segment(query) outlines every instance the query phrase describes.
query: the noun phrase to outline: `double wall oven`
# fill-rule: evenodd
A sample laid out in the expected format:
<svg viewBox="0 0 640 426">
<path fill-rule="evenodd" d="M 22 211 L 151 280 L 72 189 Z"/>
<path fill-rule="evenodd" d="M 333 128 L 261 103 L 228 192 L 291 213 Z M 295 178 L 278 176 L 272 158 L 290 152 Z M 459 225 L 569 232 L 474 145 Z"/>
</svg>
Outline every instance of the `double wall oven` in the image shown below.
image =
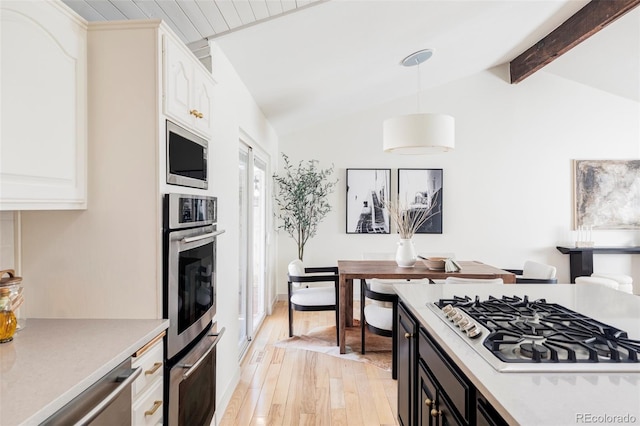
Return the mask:
<svg viewBox="0 0 640 426">
<path fill-rule="evenodd" d="M 217 301 L 216 286 L 216 237 L 225 231 L 217 230 L 217 199 L 213 197 L 179 194 L 167 194 L 164 198 L 164 275 L 163 304 L 164 316 L 171 321 L 166 337 L 165 368 L 165 424 L 171 426 L 184 425 L 209 425 L 215 413 L 216 355 L 216 346 L 225 329 L 217 330 L 215 319 Z"/>
</svg>

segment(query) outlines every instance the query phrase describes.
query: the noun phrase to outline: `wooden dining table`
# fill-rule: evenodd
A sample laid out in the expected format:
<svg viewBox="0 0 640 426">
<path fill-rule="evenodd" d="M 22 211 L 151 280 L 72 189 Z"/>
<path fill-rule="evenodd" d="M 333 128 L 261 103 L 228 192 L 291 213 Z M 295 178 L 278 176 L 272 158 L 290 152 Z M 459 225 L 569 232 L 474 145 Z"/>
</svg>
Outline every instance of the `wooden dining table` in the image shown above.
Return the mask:
<svg viewBox="0 0 640 426">
<path fill-rule="evenodd" d="M 504 284 L 515 284 L 515 274 L 477 261 L 457 261 L 461 268 L 459 272 L 446 272 L 442 270 L 433 270 L 428 268 L 422 263 L 418 263 L 413 267 L 399 267 L 394 260 L 338 260 L 339 284 L 339 302 L 338 306 L 339 312 L 339 332 L 340 354 L 346 353 L 345 328 L 353 326 L 353 280 L 377 278 L 382 279 L 397 279 L 402 280 L 427 278 L 433 280 L 443 280 L 450 276 L 465 278 L 488 279 L 502 278 Z"/>
</svg>

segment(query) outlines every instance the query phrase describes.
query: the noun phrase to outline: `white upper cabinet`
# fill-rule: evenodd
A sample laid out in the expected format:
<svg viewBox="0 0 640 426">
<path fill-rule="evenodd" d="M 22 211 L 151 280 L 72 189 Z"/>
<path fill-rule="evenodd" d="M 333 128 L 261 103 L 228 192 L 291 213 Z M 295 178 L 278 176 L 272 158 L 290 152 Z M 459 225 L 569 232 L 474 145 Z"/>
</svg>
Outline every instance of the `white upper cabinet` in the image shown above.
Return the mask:
<svg viewBox="0 0 640 426">
<path fill-rule="evenodd" d="M 0 116 L 0 210 L 86 209 L 87 103 L 87 63 L 86 22 L 59 2 L 3 1 L 0 5 L 1 74 L 0 93 L 2 106 Z"/>
<path fill-rule="evenodd" d="M 164 43 L 164 111 L 166 115 L 187 128 L 199 133 L 207 138 L 211 137 L 212 129 L 212 95 L 214 84 L 213 78 L 189 51 L 172 38 L 166 35 L 163 37 Z"/>
</svg>

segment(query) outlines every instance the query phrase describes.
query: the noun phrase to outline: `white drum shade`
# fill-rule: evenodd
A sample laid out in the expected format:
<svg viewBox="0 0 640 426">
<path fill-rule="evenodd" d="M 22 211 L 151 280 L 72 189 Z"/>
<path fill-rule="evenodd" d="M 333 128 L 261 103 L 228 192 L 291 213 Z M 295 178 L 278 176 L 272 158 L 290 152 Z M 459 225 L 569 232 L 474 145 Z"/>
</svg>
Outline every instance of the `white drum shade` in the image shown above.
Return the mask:
<svg viewBox="0 0 640 426">
<path fill-rule="evenodd" d="M 451 115 L 423 113 L 421 114 L 412 114 L 395 117 L 385 120 L 383 124 L 383 148 L 385 152 L 401 154 L 430 154 L 450 151 L 454 149 L 455 139 L 455 120 Z"/>
</svg>

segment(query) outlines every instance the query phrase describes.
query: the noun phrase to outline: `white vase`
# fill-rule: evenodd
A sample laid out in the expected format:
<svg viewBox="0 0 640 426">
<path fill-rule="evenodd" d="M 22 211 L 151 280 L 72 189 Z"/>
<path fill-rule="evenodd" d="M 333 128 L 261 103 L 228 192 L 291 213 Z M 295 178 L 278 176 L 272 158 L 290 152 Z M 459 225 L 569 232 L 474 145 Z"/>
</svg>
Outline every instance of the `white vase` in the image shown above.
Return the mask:
<svg viewBox="0 0 640 426">
<path fill-rule="evenodd" d="M 417 260 L 417 258 L 413 243 L 411 239 L 402 239 L 396 244 L 398 245 L 396 253 L 395 259 L 399 267 L 413 267 Z"/>
</svg>

